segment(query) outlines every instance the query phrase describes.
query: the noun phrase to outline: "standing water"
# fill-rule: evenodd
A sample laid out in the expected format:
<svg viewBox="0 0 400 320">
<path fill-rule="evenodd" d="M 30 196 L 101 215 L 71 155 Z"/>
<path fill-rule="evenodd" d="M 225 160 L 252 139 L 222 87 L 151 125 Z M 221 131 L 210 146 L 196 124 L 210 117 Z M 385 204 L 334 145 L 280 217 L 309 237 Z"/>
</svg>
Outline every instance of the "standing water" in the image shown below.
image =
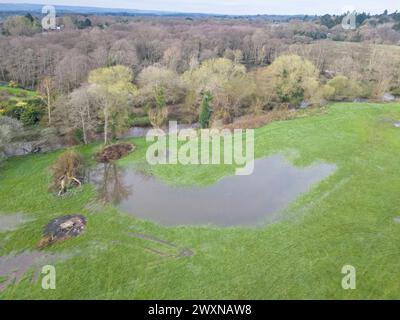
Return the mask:
<svg viewBox="0 0 400 320">
<path fill-rule="evenodd" d="M 146 176 L 132 168 L 120 168 L 115 165 L 109 164 L 97 168 L 91 172 L 90 180 L 96 184 L 103 199 L 108 202 L 112 202 L 123 211 L 135 217 L 150 220 L 165 226 L 192 225 L 213 225 L 221 227 L 240 226 L 253 226 L 260 225 L 271 219 L 303 193 L 309 191 L 312 186 L 331 175 L 336 169 L 336 165 L 326 164 L 319 164 L 304 168 L 295 167 L 288 162 L 280 154 L 262 159 L 256 160 L 254 173 L 249 176 L 229 176 L 222 179 L 213 185 L 202 187 L 180 187 L 167 184 L 154 177 Z"/>
</svg>

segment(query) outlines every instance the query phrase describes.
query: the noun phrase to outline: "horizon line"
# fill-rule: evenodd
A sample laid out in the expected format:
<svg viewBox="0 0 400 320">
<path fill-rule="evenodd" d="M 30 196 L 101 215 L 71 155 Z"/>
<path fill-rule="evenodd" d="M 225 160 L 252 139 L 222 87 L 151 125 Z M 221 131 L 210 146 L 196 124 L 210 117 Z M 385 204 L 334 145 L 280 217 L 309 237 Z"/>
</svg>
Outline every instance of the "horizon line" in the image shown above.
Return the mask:
<svg viewBox="0 0 400 320">
<path fill-rule="evenodd" d="M 241 14 L 223 13 L 211 12 L 209 13 L 192 11 L 171 11 L 165 10 L 147 9 L 140 9 L 121 7 L 112 7 L 84 5 L 53 4 L 33 3 L 20 3 L 4 1 L 0 0 L 0 5 L 2 4 L 17 5 L 21 6 L 25 5 L 42 6 L 50 5 L 56 7 L 54 8 L 60 7 L 81 8 L 92 9 L 96 9 L 118 11 L 122 13 L 126 12 L 133 11 L 144 13 L 151 13 L 155 15 L 168 14 L 185 14 L 213 16 L 247 17 L 268 16 L 287 16 L 291 17 L 304 16 L 321 16 L 325 15 L 338 16 L 345 14 L 345 12 L 340 14 L 336 13 L 329 13 L 329 12 L 318 14 L 296 13 L 297 14 L 273 13 Z M 379 13 L 372 13 L 368 11 L 357 11 L 357 13 L 364 13 L 372 15 L 379 15 Z M 398 12 L 398 10 L 387 13 L 390 14 Z"/>
</svg>

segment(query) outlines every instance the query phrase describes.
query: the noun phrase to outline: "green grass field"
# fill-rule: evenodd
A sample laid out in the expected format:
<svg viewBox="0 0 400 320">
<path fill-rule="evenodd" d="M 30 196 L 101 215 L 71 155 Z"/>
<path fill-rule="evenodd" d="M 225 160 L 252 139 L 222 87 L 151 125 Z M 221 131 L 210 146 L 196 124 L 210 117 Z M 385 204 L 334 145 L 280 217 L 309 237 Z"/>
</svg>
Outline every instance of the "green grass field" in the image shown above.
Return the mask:
<svg viewBox="0 0 400 320">
<path fill-rule="evenodd" d="M 398 299 L 400 295 L 400 224 L 396 224 L 393 219 L 400 215 L 400 129 L 394 127 L 393 122 L 400 120 L 400 104 L 333 104 L 320 114 L 289 121 L 276 122 L 256 130 L 256 156 L 261 157 L 279 152 L 286 154 L 289 160 L 299 166 L 309 165 L 316 161 L 322 161 L 338 165 L 336 173 L 302 196 L 285 211 L 280 222 L 257 229 L 235 228 L 185 227 L 167 228 L 126 216 L 111 206 L 104 207 L 96 205 L 96 192 L 93 186 L 86 185 L 66 198 L 60 199 L 48 192 L 50 177 L 47 170 L 61 152 L 9 159 L 0 170 L 0 210 L 1 214 L 26 213 L 34 220 L 19 227 L 16 231 L 0 233 L 0 257 L 12 252 L 35 251 L 43 228 L 49 220 L 61 215 L 79 213 L 88 216 L 88 227 L 85 234 L 46 249 L 45 252 L 74 252 L 73 258 L 56 264 L 57 290 L 42 290 L 40 282 L 31 281 L 32 272 L 26 274 L 23 280 L 0 293 L 0 299 L 226 299 L 358 299 L 385 298 Z M 209 184 L 233 172 L 234 168 L 226 166 L 177 166 L 154 166 L 152 173 L 169 182 L 187 184 Z M 132 230 L 176 244 L 178 248 L 190 248 L 195 254 L 190 257 L 172 257 L 155 254 L 146 247 L 169 253 L 178 249 L 128 235 Z M 353 265 L 357 271 L 357 289 L 346 291 L 341 288 L 341 268 L 347 264 Z M 147 143 L 142 139 L 133 139 L 138 151 L 119 162 L 125 164 L 143 160 Z M 78 148 L 89 160 L 99 145 Z"/>
</svg>

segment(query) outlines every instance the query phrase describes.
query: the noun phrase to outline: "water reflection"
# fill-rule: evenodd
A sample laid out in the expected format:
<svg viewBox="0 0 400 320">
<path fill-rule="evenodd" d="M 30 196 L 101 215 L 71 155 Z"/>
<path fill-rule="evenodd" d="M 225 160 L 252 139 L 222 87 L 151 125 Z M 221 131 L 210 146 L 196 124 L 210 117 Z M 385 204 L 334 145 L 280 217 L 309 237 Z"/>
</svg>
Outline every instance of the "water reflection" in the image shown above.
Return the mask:
<svg viewBox="0 0 400 320">
<path fill-rule="evenodd" d="M 128 198 L 132 195 L 132 187 L 124 179 L 124 170 L 122 170 L 114 163 L 103 163 L 105 164 L 100 164 L 93 169 L 89 171 L 89 181 L 97 186 L 97 188 L 100 200 L 106 203 L 111 203 L 115 205 L 119 205 L 122 201 Z"/>
<path fill-rule="evenodd" d="M 204 187 L 177 187 L 166 184 L 154 177 L 147 177 L 134 168 L 119 168 L 114 164 L 107 164 L 97 168 L 91 174 L 91 179 L 98 187 L 99 193 L 104 200 L 115 204 L 123 211 L 136 217 L 153 221 L 166 226 L 189 225 L 213 225 L 225 227 L 230 226 L 248 226 L 261 225 L 275 219 L 276 215 L 303 193 L 309 191 L 311 187 L 334 172 L 337 166 L 329 164 L 319 164 L 304 168 L 299 168 L 292 165 L 281 156 L 277 155 L 256 160 L 254 173 L 250 176 L 232 176 L 226 177 L 212 185 Z"/>
</svg>

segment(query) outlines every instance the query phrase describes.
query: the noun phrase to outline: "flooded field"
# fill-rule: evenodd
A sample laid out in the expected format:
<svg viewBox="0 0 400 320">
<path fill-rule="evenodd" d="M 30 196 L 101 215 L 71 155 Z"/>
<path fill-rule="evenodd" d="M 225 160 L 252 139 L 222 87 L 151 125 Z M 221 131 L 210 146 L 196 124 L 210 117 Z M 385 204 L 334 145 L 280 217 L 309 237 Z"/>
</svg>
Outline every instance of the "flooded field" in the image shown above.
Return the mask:
<svg viewBox="0 0 400 320">
<path fill-rule="evenodd" d="M 154 177 L 145 176 L 133 168 L 122 168 L 111 164 L 101 165 L 92 171 L 90 177 L 91 182 L 96 184 L 101 197 L 104 201 L 113 203 L 123 211 L 136 217 L 153 221 L 165 226 L 192 225 L 213 225 L 221 227 L 240 226 L 253 226 L 262 225 L 275 219 L 276 215 L 303 193 L 307 192 L 315 184 L 326 178 L 335 171 L 336 166 L 331 164 L 318 164 L 303 168 L 293 166 L 280 155 L 275 155 L 262 159 L 256 160 L 254 173 L 249 176 L 227 176 L 213 185 L 202 187 L 182 187 L 169 185 Z"/>
</svg>

